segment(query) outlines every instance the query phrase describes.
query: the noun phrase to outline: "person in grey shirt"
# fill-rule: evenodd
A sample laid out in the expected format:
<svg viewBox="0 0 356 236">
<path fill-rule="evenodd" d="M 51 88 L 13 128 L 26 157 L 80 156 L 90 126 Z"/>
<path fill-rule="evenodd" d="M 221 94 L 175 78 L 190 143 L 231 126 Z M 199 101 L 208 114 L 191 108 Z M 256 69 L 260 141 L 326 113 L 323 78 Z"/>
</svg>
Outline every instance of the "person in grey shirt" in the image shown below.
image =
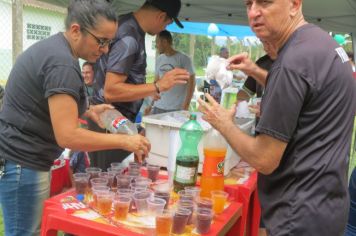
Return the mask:
<svg viewBox="0 0 356 236">
<path fill-rule="evenodd" d="M 331 38 L 329 34 L 318 27 L 305 21 L 302 12 L 302 0 L 287 0 L 269 1 L 247 0 L 246 5 L 249 22 L 252 29 L 260 39 L 271 43 L 278 51 L 278 55 L 267 76 L 266 87 L 262 98 L 260 120 L 256 128 L 256 137 L 246 136 L 234 123 L 235 108 L 228 110 L 222 108 L 208 95 L 210 104 L 200 100 L 200 110 L 204 113 L 203 118 L 219 130 L 239 156 L 258 171 L 258 190 L 262 211 L 262 216 L 269 236 L 310 236 L 318 235 L 329 236 L 340 236 L 344 234 L 348 212 L 347 173 L 353 121 L 356 110 L 356 86 L 346 52 Z M 239 58 L 231 57 L 229 68 L 234 70 L 240 62 Z"/>
<path fill-rule="evenodd" d="M 167 91 L 160 94 L 160 98 L 156 101 L 154 103 L 152 111 L 152 114 L 156 114 L 173 111 L 182 110 L 188 110 L 195 86 L 195 75 L 191 59 L 186 55 L 182 53 L 175 50 L 172 46 L 173 40 L 172 36 L 170 32 L 166 30 L 159 33 L 156 37 L 156 48 L 160 54 L 156 60 L 155 73 L 155 81 L 157 81 L 164 76 L 165 73 L 175 68 L 181 68 L 185 69 L 190 73 L 190 77 L 187 84 L 178 85 Z"/>
<path fill-rule="evenodd" d="M 88 107 L 84 81 L 82 77 L 78 59 L 82 58 L 93 63 L 102 54 L 108 52 L 108 45 L 114 37 L 117 27 L 117 17 L 110 4 L 101 0 L 77 0 L 71 2 L 68 8 L 68 13 L 65 23 L 66 30 L 36 43 L 19 55 L 10 73 L 6 86 L 3 107 L 0 113 L 0 201 L 4 219 L 6 236 L 40 236 L 40 225 L 44 199 L 49 198 L 50 186 L 50 169 L 54 161 L 63 152 L 64 148 L 87 151 L 120 148 L 137 153 L 147 155 L 150 147 L 148 140 L 140 135 L 132 135 L 104 134 L 92 132 L 78 127 L 78 117 L 83 114 L 100 124 L 99 114 L 106 109 L 113 109 L 109 104 Z"/>
</svg>

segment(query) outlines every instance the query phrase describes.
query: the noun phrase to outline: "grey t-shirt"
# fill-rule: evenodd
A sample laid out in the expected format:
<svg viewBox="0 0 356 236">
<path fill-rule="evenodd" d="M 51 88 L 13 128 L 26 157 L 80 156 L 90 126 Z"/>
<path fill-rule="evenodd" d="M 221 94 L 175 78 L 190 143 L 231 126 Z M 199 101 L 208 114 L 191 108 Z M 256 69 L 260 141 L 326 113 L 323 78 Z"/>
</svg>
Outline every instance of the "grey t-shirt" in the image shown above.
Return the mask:
<svg viewBox="0 0 356 236">
<path fill-rule="evenodd" d="M 105 103 L 104 94 L 105 77 L 107 72 L 119 73 L 127 75 L 127 79 L 124 83 L 135 84 L 145 84 L 146 66 L 145 33 L 141 28 L 132 13 L 130 13 L 120 17 L 119 22 L 119 29 L 116 34 L 113 44 L 110 47 L 109 53 L 104 55 L 97 61 L 96 66 L 97 69 L 95 75 L 93 103 L 98 104 Z M 140 100 L 129 102 L 116 102 L 112 104 L 125 116 L 133 122 L 142 104 L 143 99 L 138 99 Z"/>
<path fill-rule="evenodd" d="M 87 107 L 85 87 L 78 60 L 73 57 L 68 43 L 61 32 L 33 45 L 19 56 L 10 74 L 6 87 L 3 108 L 0 113 L 0 158 L 4 158 L 24 166 L 38 170 L 48 171 L 56 158 L 59 157 L 63 150 L 56 142 L 50 118 L 48 102 L 49 97 L 56 94 L 67 94 L 73 97 L 78 105 L 79 114 L 84 113 Z"/>
<path fill-rule="evenodd" d="M 352 76 L 352 72 L 345 52 L 330 36 L 315 25 L 307 24 L 298 29 L 290 38 L 279 52 L 277 59 L 274 63 L 268 75 L 266 88 L 261 102 L 261 118 L 255 130 L 259 133 L 263 133 L 288 143 L 278 168 L 270 175 L 258 174 L 258 187 L 264 221 L 271 236 L 281 235 L 310 236 L 318 235 L 329 236 L 342 236 L 348 215 L 347 173 L 348 157 L 350 149 L 351 136 L 353 120 L 356 110 L 356 84 Z"/>
<path fill-rule="evenodd" d="M 158 57 L 156 61 L 155 71 L 156 77 L 158 74 L 159 78 L 163 77 L 165 73 L 175 68 L 181 68 L 186 69 L 192 76 L 194 73 L 192 62 L 188 56 L 180 52 L 176 52 L 173 56 L 169 56 L 162 54 Z M 154 103 L 154 107 L 164 110 L 181 110 L 185 99 L 187 94 L 187 90 L 188 84 L 184 84 L 182 85 L 176 85 L 171 89 L 167 91 L 160 94 L 161 98 Z"/>
</svg>

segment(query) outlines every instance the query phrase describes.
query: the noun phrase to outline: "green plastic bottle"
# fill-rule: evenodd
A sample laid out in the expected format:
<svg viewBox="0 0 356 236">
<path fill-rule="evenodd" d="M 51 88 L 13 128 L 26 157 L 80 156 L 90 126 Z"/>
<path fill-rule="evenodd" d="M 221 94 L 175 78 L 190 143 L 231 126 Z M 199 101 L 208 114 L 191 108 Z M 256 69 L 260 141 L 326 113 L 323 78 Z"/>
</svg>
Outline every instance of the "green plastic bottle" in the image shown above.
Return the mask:
<svg viewBox="0 0 356 236">
<path fill-rule="evenodd" d="M 195 186 L 197 178 L 199 160 L 198 145 L 201 139 L 203 134 L 203 130 L 201 126 L 196 119 L 196 114 L 191 114 L 189 120 L 182 125 L 179 131 L 181 142 L 181 146 L 178 152 L 176 159 L 176 164 L 174 178 L 174 191 L 177 192 L 184 189 L 184 187 L 189 186 Z"/>
</svg>

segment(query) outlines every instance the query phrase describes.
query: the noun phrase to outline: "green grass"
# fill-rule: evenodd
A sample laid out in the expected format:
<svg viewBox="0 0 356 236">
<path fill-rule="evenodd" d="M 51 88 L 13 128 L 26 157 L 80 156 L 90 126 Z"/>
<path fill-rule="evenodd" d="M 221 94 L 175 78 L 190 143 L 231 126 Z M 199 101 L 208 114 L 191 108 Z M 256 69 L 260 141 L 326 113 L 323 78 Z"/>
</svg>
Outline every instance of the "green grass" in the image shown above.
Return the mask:
<svg viewBox="0 0 356 236">
<path fill-rule="evenodd" d="M 206 73 L 204 69 L 205 68 L 195 68 L 195 75 L 198 76 L 205 76 L 205 72 Z"/>
</svg>

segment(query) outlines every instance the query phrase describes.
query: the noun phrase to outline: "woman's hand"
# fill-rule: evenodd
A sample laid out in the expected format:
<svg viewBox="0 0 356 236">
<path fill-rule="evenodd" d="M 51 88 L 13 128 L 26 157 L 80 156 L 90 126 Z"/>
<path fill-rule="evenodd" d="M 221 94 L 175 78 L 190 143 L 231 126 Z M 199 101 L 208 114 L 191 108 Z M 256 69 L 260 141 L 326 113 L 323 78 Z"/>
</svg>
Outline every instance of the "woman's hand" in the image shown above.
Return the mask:
<svg viewBox="0 0 356 236">
<path fill-rule="evenodd" d="M 88 111 L 85 114 L 85 116 L 89 117 L 90 119 L 96 123 L 99 127 L 104 128 L 105 128 L 104 125 L 100 119 L 100 114 L 106 110 L 109 109 L 114 109 L 114 107 L 112 105 L 108 104 L 101 104 L 99 105 L 92 105 L 90 106 Z"/>
<path fill-rule="evenodd" d="M 148 139 L 145 137 L 139 134 L 135 134 L 137 135 L 127 135 L 126 139 L 127 141 L 127 146 L 126 150 L 134 152 L 136 161 L 140 163 L 148 156 L 148 152 L 150 151 L 151 147 L 151 145 Z"/>
</svg>

